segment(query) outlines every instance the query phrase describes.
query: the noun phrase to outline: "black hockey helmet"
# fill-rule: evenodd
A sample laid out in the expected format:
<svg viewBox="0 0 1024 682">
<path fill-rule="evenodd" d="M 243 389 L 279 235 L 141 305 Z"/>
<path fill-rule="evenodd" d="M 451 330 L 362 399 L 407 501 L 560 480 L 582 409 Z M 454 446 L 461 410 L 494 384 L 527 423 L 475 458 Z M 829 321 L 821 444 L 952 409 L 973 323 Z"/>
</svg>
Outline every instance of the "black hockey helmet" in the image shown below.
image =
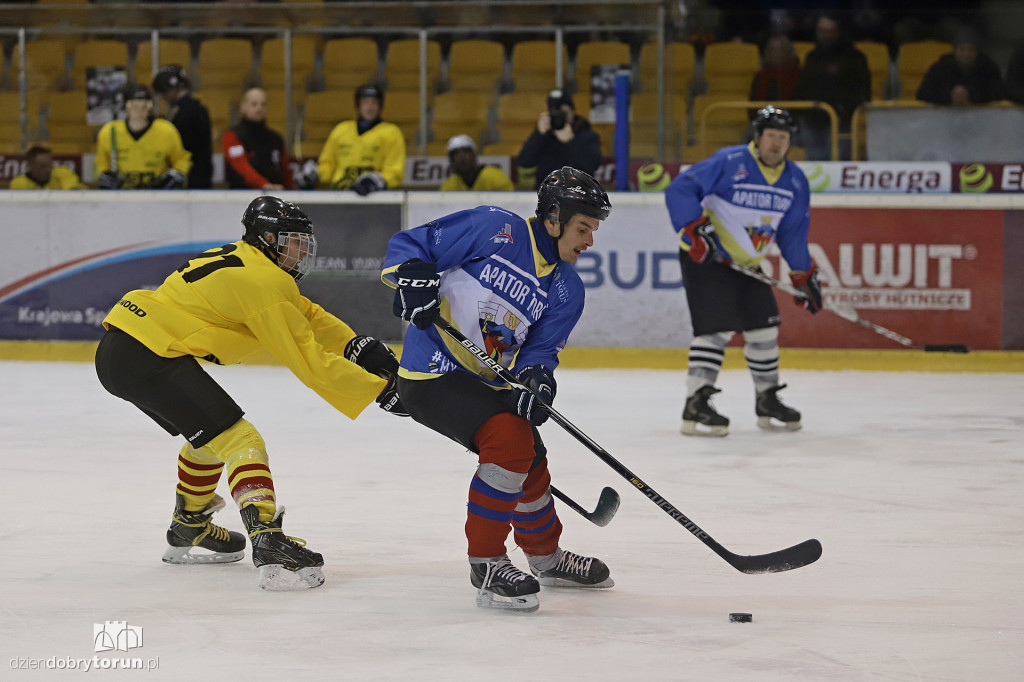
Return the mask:
<svg viewBox="0 0 1024 682">
<path fill-rule="evenodd" d="M 791 114 L 787 109 L 779 108 L 769 105 L 757 111 L 754 121 L 755 135 L 760 136 L 766 128 L 773 128 L 788 131 L 792 137 L 796 132 L 797 127 Z"/>
<path fill-rule="evenodd" d="M 160 94 L 164 94 L 179 87 L 189 89 L 190 85 L 186 70 L 180 65 L 167 65 L 160 67 L 152 82 L 152 87 L 155 92 Z"/>
<path fill-rule="evenodd" d="M 549 218 L 557 221 L 562 227 L 557 238 L 561 237 L 566 223 L 576 214 L 582 214 L 602 221 L 607 219 L 612 208 L 608 196 L 599 183 L 589 174 L 568 166 L 553 171 L 541 182 L 538 192 L 537 217 L 542 221 Z"/>
<path fill-rule="evenodd" d="M 359 86 L 355 91 L 354 100 L 357 107 L 359 106 L 360 102 L 363 98 L 370 97 L 376 98 L 383 109 L 384 95 L 382 89 L 376 85 L 371 83 L 370 83 Z"/>
<path fill-rule="evenodd" d="M 242 240 L 260 249 L 272 260 L 292 275 L 298 281 L 310 271 L 315 258 L 316 246 L 312 222 L 304 212 L 294 204 L 272 196 L 260 196 L 253 200 L 244 212 L 241 222 L 245 228 Z M 290 242 L 298 242 L 298 255 L 286 253 Z M 274 243 L 269 242 L 263 237 L 266 232 L 274 233 Z"/>
</svg>

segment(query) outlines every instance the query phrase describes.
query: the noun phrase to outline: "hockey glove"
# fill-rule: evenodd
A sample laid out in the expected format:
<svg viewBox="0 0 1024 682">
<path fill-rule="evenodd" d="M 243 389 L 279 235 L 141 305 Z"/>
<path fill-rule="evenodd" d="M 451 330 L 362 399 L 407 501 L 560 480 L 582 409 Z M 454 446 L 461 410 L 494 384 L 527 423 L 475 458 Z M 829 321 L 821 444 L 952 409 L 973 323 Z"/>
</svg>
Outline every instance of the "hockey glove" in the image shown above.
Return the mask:
<svg viewBox="0 0 1024 682">
<path fill-rule="evenodd" d="M 428 330 L 440 314 L 440 303 L 439 292 L 440 278 L 437 272 L 435 263 L 424 262 L 419 259 L 410 259 L 398 267 L 395 273 L 398 287 L 395 293 L 392 314 L 412 323 L 421 330 Z"/>
<path fill-rule="evenodd" d="M 716 251 L 715 241 L 713 235 L 715 230 L 709 219 L 705 216 L 701 216 L 684 227 L 684 233 L 690 240 L 689 257 L 695 262 L 700 264 L 713 259 Z"/>
<path fill-rule="evenodd" d="M 187 180 L 186 176 L 176 169 L 170 169 L 164 173 L 153 181 L 152 186 L 153 189 L 177 189 L 185 187 Z"/>
<path fill-rule="evenodd" d="M 365 196 L 373 192 L 386 189 L 386 182 L 383 177 L 379 172 L 366 172 L 357 177 L 353 184 L 352 188 L 358 195 Z"/>
<path fill-rule="evenodd" d="M 381 409 L 393 415 L 403 417 L 409 417 L 410 415 L 404 406 L 398 393 L 397 380 L 397 376 L 392 375 L 389 380 L 386 386 L 376 400 L 377 403 Z"/>
<path fill-rule="evenodd" d="M 386 345 L 373 337 L 365 336 L 357 336 L 348 343 L 344 351 L 345 358 L 369 372 L 386 379 L 397 373 L 399 366 L 395 353 Z"/>
<path fill-rule="evenodd" d="M 536 394 L 521 386 L 513 386 L 512 390 L 508 392 L 507 398 L 511 404 L 513 411 L 521 417 L 525 419 L 535 426 L 539 426 L 547 420 L 549 415 L 546 409 L 537 398 Z"/>
<path fill-rule="evenodd" d="M 793 285 L 806 296 L 806 298 L 796 297 L 797 304 L 815 314 L 822 308 L 823 302 L 819 272 L 816 266 L 812 265 L 810 270 L 806 272 L 790 271 L 790 277 Z"/>
<path fill-rule="evenodd" d="M 100 189 L 120 189 L 123 185 L 124 181 L 122 176 L 119 173 L 111 171 L 104 171 L 99 177 L 97 181 L 97 187 Z"/>
<path fill-rule="evenodd" d="M 297 188 L 301 190 L 310 190 L 315 189 L 319 182 L 318 167 L 317 161 L 309 159 L 302 166 L 298 173 L 296 173 L 294 179 Z"/>
<path fill-rule="evenodd" d="M 534 391 L 545 403 L 550 404 L 555 401 L 555 393 L 558 389 L 554 376 L 549 369 L 541 365 L 530 365 L 517 374 L 516 377 L 522 385 Z M 529 416 L 522 415 L 534 426 L 539 426 L 548 420 L 548 411 L 535 405 Z"/>
</svg>

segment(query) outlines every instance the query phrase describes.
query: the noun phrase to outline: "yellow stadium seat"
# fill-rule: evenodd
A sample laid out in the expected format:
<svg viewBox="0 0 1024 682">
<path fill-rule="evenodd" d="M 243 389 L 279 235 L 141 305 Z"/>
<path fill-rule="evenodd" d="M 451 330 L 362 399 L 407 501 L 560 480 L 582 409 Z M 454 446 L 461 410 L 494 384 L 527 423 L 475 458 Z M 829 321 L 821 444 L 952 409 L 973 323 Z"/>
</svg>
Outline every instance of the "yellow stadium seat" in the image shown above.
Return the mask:
<svg viewBox="0 0 1024 682">
<path fill-rule="evenodd" d="M 504 46 L 499 42 L 488 40 L 460 40 L 452 43 L 449 54 L 448 79 L 451 91 L 465 90 L 494 92 L 504 73 L 505 59 Z"/>
<path fill-rule="evenodd" d="M 427 156 L 447 156 L 447 140 L 443 141 L 427 143 Z"/>
<path fill-rule="evenodd" d="M 196 98 L 206 107 L 210 115 L 213 144 L 214 150 L 219 150 L 221 134 L 231 126 L 233 121 L 237 119 L 237 107 L 242 95 L 241 90 L 215 90 L 206 89 L 196 94 Z"/>
<path fill-rule="evenodd" d="M 200 43 L 197 70 L 198 84 L 192 83 L 197 89 L 208 90 L 214 89 L 240 91 L 252 74 L 252 42 L 245 38 L 211 38 Z"/>
<path fill-rule="evenodd" d="M 816 45 L 813 41 L 793 41 L 792 44 L 796 55 L 800 62 L 801 66 L 804 64 L 807 54 L 813 50 Z"/>
<path fill-rule="evenodd" d="M 25 42 L 26 60 L 26 81 L 28 90 L 52 90 L 56 88 L 60 79 L 65 75 L 67 55 L 67 45 L 63 39 L 44 39 Z M 15 47 L 10 72 L 10 76 L 15 88 L 19 88 L 19 82 L 21 66 L 19 50 Z"/>
<path fill-rule="evenodd" d="M 498 136 L 498 141 L 521 145 L 536 127 L 541 112 L 547 109 L 547 92 L 517 92 L 502 94 L 498 99 L 495 131 Z"/>
<path fill-rule="evenodd" d="M 77 43 L 73 49 L 74 62 L 75 85 L 84 88 L 86 84 L 86 72 L 89 67 L 121 67 L 127 69 L 129 61 L 128 47 L 126 43 L 116 40 L 103 40 L 93 39 Z"/>
<path fill-rule="evenodd" d="M 433 104 L 432 126 L 435 141 L 446 141 L 451 137 L 458 134 L 467 134 L 476 140 L 480 139 L 482 133 L 489 125 L 489 109 L 492 99 L 491 92 L 473 92 L 451 91 L 437 96 Z"/>
<path fill-rule="evenodd" d="M 716 109 L 713 114 L 708 116 L 704 140 L 705 144 L 702 155 L 706 156 L 723 146 L 741 144 L 750 124 L 750 115 L 747 109 L 740 108 L 731 108 L 727 109 Z M 731 94 L 704 94 L 696 97 L 694 103 L 694 123 L 698 146 L 701 142 L 701 123 L 705 109 L 712 103 L 724 101 L 746 101 L 746 96 L 739 97 Z"/>
<path fill-rule="evenodd" d="M 753 43 L 731 42 L 719 42 L 708 45 L 705 52 L 704 78 L 707 83 L 708 94 L 736 94 L 745 99 L 748 95 L 753 78 L 760 67 L 760 59 L 758 47 Z"/>
<path fill-rule="evenodd" d="M 675 42 L 665 44 L 665 66 L 666 92 L 687 93 L 688 86 L 695 73 L 695 52 L 691 43 Z M 638 69 L 638 78 L 645 92 L 655 92 L 657 84 L 657 45 L 653 43 L 646 43 L 641 46 Z"/>
<path fill-rule="evenodd" d="M 359 85 L 378 81 L 379 59 L 377 42 L 368 38 L 339 38 L 326 41 L 323 51 L 323 76 L 326 90 L 348 90 L 350 97 Z"/>
<path fill-rule="evenodd" d="M 385 76 L 388 91 L 418 89 L 420 85 L 420 41 L 416 39 L 396 39 L 387 44 L 385 60 Z M 433 91 L 436 82 L 440 75 L 441 57 L 440 42 L 429 39 L 426 43 L 426 74 L 428 91 Z"/>
<path fill-rule="evenodd" d="M 856 41 L 854 46 L 863 53 L 867 59 L 871 77 L 871 99 L 883 99 L 887 82 L 889 78 L 890 63 L 888 46 L 883 43 L 871 41 Z"/>
<path fill-rule="evenodd" d="M 326 90 L 328 91 L 310 93 L 305 100 L 303 119 L 303 130 L 306 141 L 319 142 L 318 150 L 333 128 L 342 121 L 351 119 L 354 115 L 354 107 L 353 96 L 351 92 L 338 90 Z"/>
<path fill-rule="evenodd" d="M 382 115 L 383 120 L 393 123 L 401 129 L 406 139 L 408 146 L 419 140 L 420 124 L 420 95 L 418 90 L 389 90 L 385 93 L 384 107 Z M 428 108 L 427 116 L 429 120 L 430 113 Z"/>
<path fill-rule="evenodd" d="M 158 42 L 159 62 L 157 67 L 176 64 L 184 67 L 187 72 L 191 72 L 191 48 L 188 42 L 183 40 L 161 38 Z M 153 47 L 151 41 L 147 40 L 137 44 L 134 71 L 137 82 L 149 85 L 152 81 L 154 73 L 152 54 Z"/>
<path fill-rule="evenodd" d="M 88 146 L 94 142 L 97 127 L 91 126 L 86 122 L 87 110 L 87 98 L 85 89 L 73 91 L 53 93 L 50 97 L 48 110 L 46 118 L 46 127 L 49 142 L 62 142 L 77 143 Z"/>
<path fill-rule="evenodd" d="M 615 41 L 590 41 L 579 44 L 576 53 L 575 79 L 579 90 L 591 90 L 591 68 L 596 65 L 621 64 L 628 67 L 631 63 L 630 49 L 628 44 Z"/>
<path fill-rule="evenodd" d="M 262 87 L 268 89 L 284 88 L 285 82 L 285 58 L 283 38 L 273 38 L 267 40 L 262 44 L 259 74 Z M 308 77 L 313 73 L 315 63 L 315 55 L 318 38 L 312 35 L 294 35 L 292 39 L 292 90 L 305 90 Z"/>
<path fill-rule="evenodd" d="M 953 51 L 952 44 L 931 40 L 905 42 L 900 45 L 897 60 L 897 66 L 901 87 L 901 99 L 915 99 L 917 91 L 928 69 L 940 57 Z"/>
<path fill-rule="evenodd" d="M 19 140 L 20 136 L 21 99 L 19 91 L 0 92 L 0 124 L 19 126 Z M 28 129 L 31 134 L 39 128 L 40 116 L 41 92 L 30 91 L 26 93 L 26 120 Z"/>
<path fill-rule="evenodd" d="M 484 146 L 482 151 L 482 155 L 509 156 L 517 156 L 522 146 L 522 141 L 506 141 L 488 144 Z"/>
<path fill-rule="evenodd" d="M 552 40 L 529 40 L 515 43 L 512 49 L 511 75 L 516 92 L 547 92 L 556 87 L 556 43 Z M 568 72 L 568 49 L 563 45 L 561 58 L 563 78 L 563 85 Z"/>
</svg>

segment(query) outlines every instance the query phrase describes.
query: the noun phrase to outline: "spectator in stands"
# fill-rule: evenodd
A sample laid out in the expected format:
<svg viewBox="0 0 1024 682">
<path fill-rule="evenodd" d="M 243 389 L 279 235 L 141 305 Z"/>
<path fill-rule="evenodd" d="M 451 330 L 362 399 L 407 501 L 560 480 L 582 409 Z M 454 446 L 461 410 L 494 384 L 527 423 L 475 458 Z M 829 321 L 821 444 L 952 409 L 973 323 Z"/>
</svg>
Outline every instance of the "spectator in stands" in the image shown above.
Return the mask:
<svg viewBox="0 0 1024 682">
<path fill-rule="evenodd" d="M 1011 55 L 1006 73 L 1005 88 L 1007 98 L 1019 104 L 1024 104 L 1024 43 L 1016 47 Z"/>
<path fill-rule="evenodd" d="M 354 96 L 358 119 L 343 121 L 334 128 L 326 141 L 316 164 L 309 160 L 303 167 L 297 182 L 300 189 L 312 189 L 321 184 L 332 189 L 351 189 L 364 197 L 374 191 L 399 188 L 403 181 L 406 154 L 405 141 L 401 129 L 392 123 L 382 121 L 381 114 L 384 102 L 384 94 L 376 85 L 366 84 L 357 88 Z"/>
<path fill-rule="evenodd" d="M 172 122 L 179 132 L 184 148 L 192 154 L 192 167 L 188 175 L 188 189 L 212 189 L 212 131 L 210 117 L 207 109 L 190 92 L 190 82 L 184 68 L 179 65 L 168 65 L 160 68 L 153 81 L 152 88 L 169 106 L 166 118 Z"/>
<path fill-rule="evenodd" d="M 1004 98 L 1004 90 L 999 68 L 991 58 L 981 50 L 981 39 L 979 33 L 967 25 L 957 30 L 953 43 L 954 51 L 939 58 L 927 71 L 916 94 L 917 99 L 934 104 L 960 106 L 989 103 Z"/>
<path fill-rule="evenodd" d="M 87 186 L 82 184 L 77 174 L 69 168 L 62 165 L 54 167 L 52 151 L 48 147 L 41 145 L 33 145 L 26 153 L 27 168 L 26 172 L 12 179 L 9 186 L 10 189 L 83 189 Z"/>
<path fill-rule="evenodd" d="M 553 171 L 568 165 L 591 175 L 595 175 L 601 160 L 601 147 L 600 138 L 587 119 L 576 114 L 572 98 L 565 90 L 555 89 L 550 92 L 547 100 L 548 108 L 539 115 L 537 126 L 522 146 L 517 162 L 521 168 L 536 168 L 535 178 L 535 189 L 539 189 L 540 183 Z"/>
<path fill-rule="evenodd" d="M 794 100 L 812 100 L 825 102 L 833 107 L 838 115 L 841 133 L 849 132 L 852 115 L 858 106 L 871 98 L 871 76 L 866 57 L 843 35 L 838 19 L 832 15 L 823 15 L 818 18 L 815 29 L 816 46 L 807 56 L 792 95 Z M 811 112 L 804 116 L 802 137 L 807 159 L 821 160 L 829 158 L 830 138 L 830 128 L 827 116 L 819 112 Z M 845 151 L 842 158 L 849 158 L 849 152 Z"/>
<path fill-rule="evenodd" d="M 294 189 L 294 185 L 288 152 L 282 136 L 266 125 L 268 106 L 267 95 L 263 89 L 254 86 L 245 92 L 239 104 L 240 121 L 222 135 L 222 144 L 225 163 L 225 172 L 229 186 L 234 189 L 245 188 L 269 190 Z"/>
<path fill-rule="evenodd" d="M 785 35 L 773 35 L 766 42 L 763 55 L 763 68 L 755 74 L 750 91 L 750 100 L 789 100 L 796 86 L 800 70 L 799 61 L 791 41 Z"/>
<path fill-rule="evenodd" d="M 470 136 L 462 134 L 454 136 L 448 141 L 447 150 L 452 172 L 439 188 L 443 191 L 463 191 L 467 190 L 482 191 L 513 191 L 514 187 L 510 178 L 498 167 L 478 164 L 476 143 Z"/>
<path fill-rule="evenodd" d="M 132 85 L 125 88 L 124 105 L 127 116 L 125 120 L 114 120 L 104 125 L 98 133 L 95 166 L 98 187 L 102 189 L 177 189 L 185 187 L 191 166 L 191 155 L 183 146 L 180 135 L 174 125 L 166 120 L 153 117 L 152 93 L 146 85 Z"/>
</svg>

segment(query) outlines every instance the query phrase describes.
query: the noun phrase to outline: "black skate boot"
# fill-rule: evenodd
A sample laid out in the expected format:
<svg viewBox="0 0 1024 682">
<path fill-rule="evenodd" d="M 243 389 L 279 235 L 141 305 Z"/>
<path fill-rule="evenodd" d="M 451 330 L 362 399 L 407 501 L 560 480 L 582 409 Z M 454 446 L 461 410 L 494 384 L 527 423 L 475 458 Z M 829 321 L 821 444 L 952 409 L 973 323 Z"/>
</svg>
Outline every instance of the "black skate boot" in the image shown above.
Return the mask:
<svg viewBox="0 0 1024 682">
<path fill-rule="evenodd" d="M 260 521 L 258 508 L 251 504 L 242 508 L 241 514 L 251 540 L 253 564 L 259 569 L 259 586 L 264 590 L 281 591 L 314 588 L 323 584 L 324 578 L 321 568 L 324 563 L 322 555 L 305 548 L 305 540 L 284 535 L 282 528 L 284 506 L 280 507 L 272 520 L 267 522 Z"/>
<path fill-rule="evenodd" d="M 530 557 L 530 569 L 542 586 L 549 587 L 593 588 L 608 588 L 614 586 L 609 570 L 605 563 L 598 558 L 584 557 L 559 548 L 552 557 Z M 538 569 L 534 564 L 549 565 L 546 569 Z"/>
<path fill-rule="evenodd" d="M 782 403 L 777 396 L 778 391 L 786 387 L 785 383 L 757 393 L 755 407 L 758 419 L 757 423 L 760 428 L 768 430 L 777 430 L 778 428 L 773 424 L 772 419 L 782 422 L 782 426 L 786 430 L 794 431 L 802 428 L 800 412 Z"/>
<path fill-rule="evenodd" d="M 693 435 L 723 437 L 727 435 L 730 422 L 728 418 L 718 413 L 709 401 L 711 396 L 722 390 L 710 385 L 705 385 L 698 389 L 692 396 L 687 399 L 682 416 L 683 421 L 681 432 L 685 435 Z M 708 426 L 710 430 L 698 430 L 697 424 Z"/>
<path fill-rule="evenodd" d="M 203 510 L 191 512 L 184 510 L 185 500 L 181 493 L 176 493 L 176 502 L 171 525 L 166 534 L 168 547 L 162 558 L 162 562 L 174 564 L 226 563 L 240 561 L 244 556 L 245 538 L 242 534 L 227 530 L 210 522 L 212 514 L 225 506 L 224 500 L 216 494 Z"/>
<path fill-rule="evenodd" d="M 504 609 L 524 613 L 536 611 L 539 607 L 539 601 L 536 595 L 540 590 L 540 585 L 535 578 L 515 567 L 506 555 L 481 561 L 471 561 L 471 582 L 478 590 L 476 601 L 478 607 L 487 608 Z"/>
</svg>

